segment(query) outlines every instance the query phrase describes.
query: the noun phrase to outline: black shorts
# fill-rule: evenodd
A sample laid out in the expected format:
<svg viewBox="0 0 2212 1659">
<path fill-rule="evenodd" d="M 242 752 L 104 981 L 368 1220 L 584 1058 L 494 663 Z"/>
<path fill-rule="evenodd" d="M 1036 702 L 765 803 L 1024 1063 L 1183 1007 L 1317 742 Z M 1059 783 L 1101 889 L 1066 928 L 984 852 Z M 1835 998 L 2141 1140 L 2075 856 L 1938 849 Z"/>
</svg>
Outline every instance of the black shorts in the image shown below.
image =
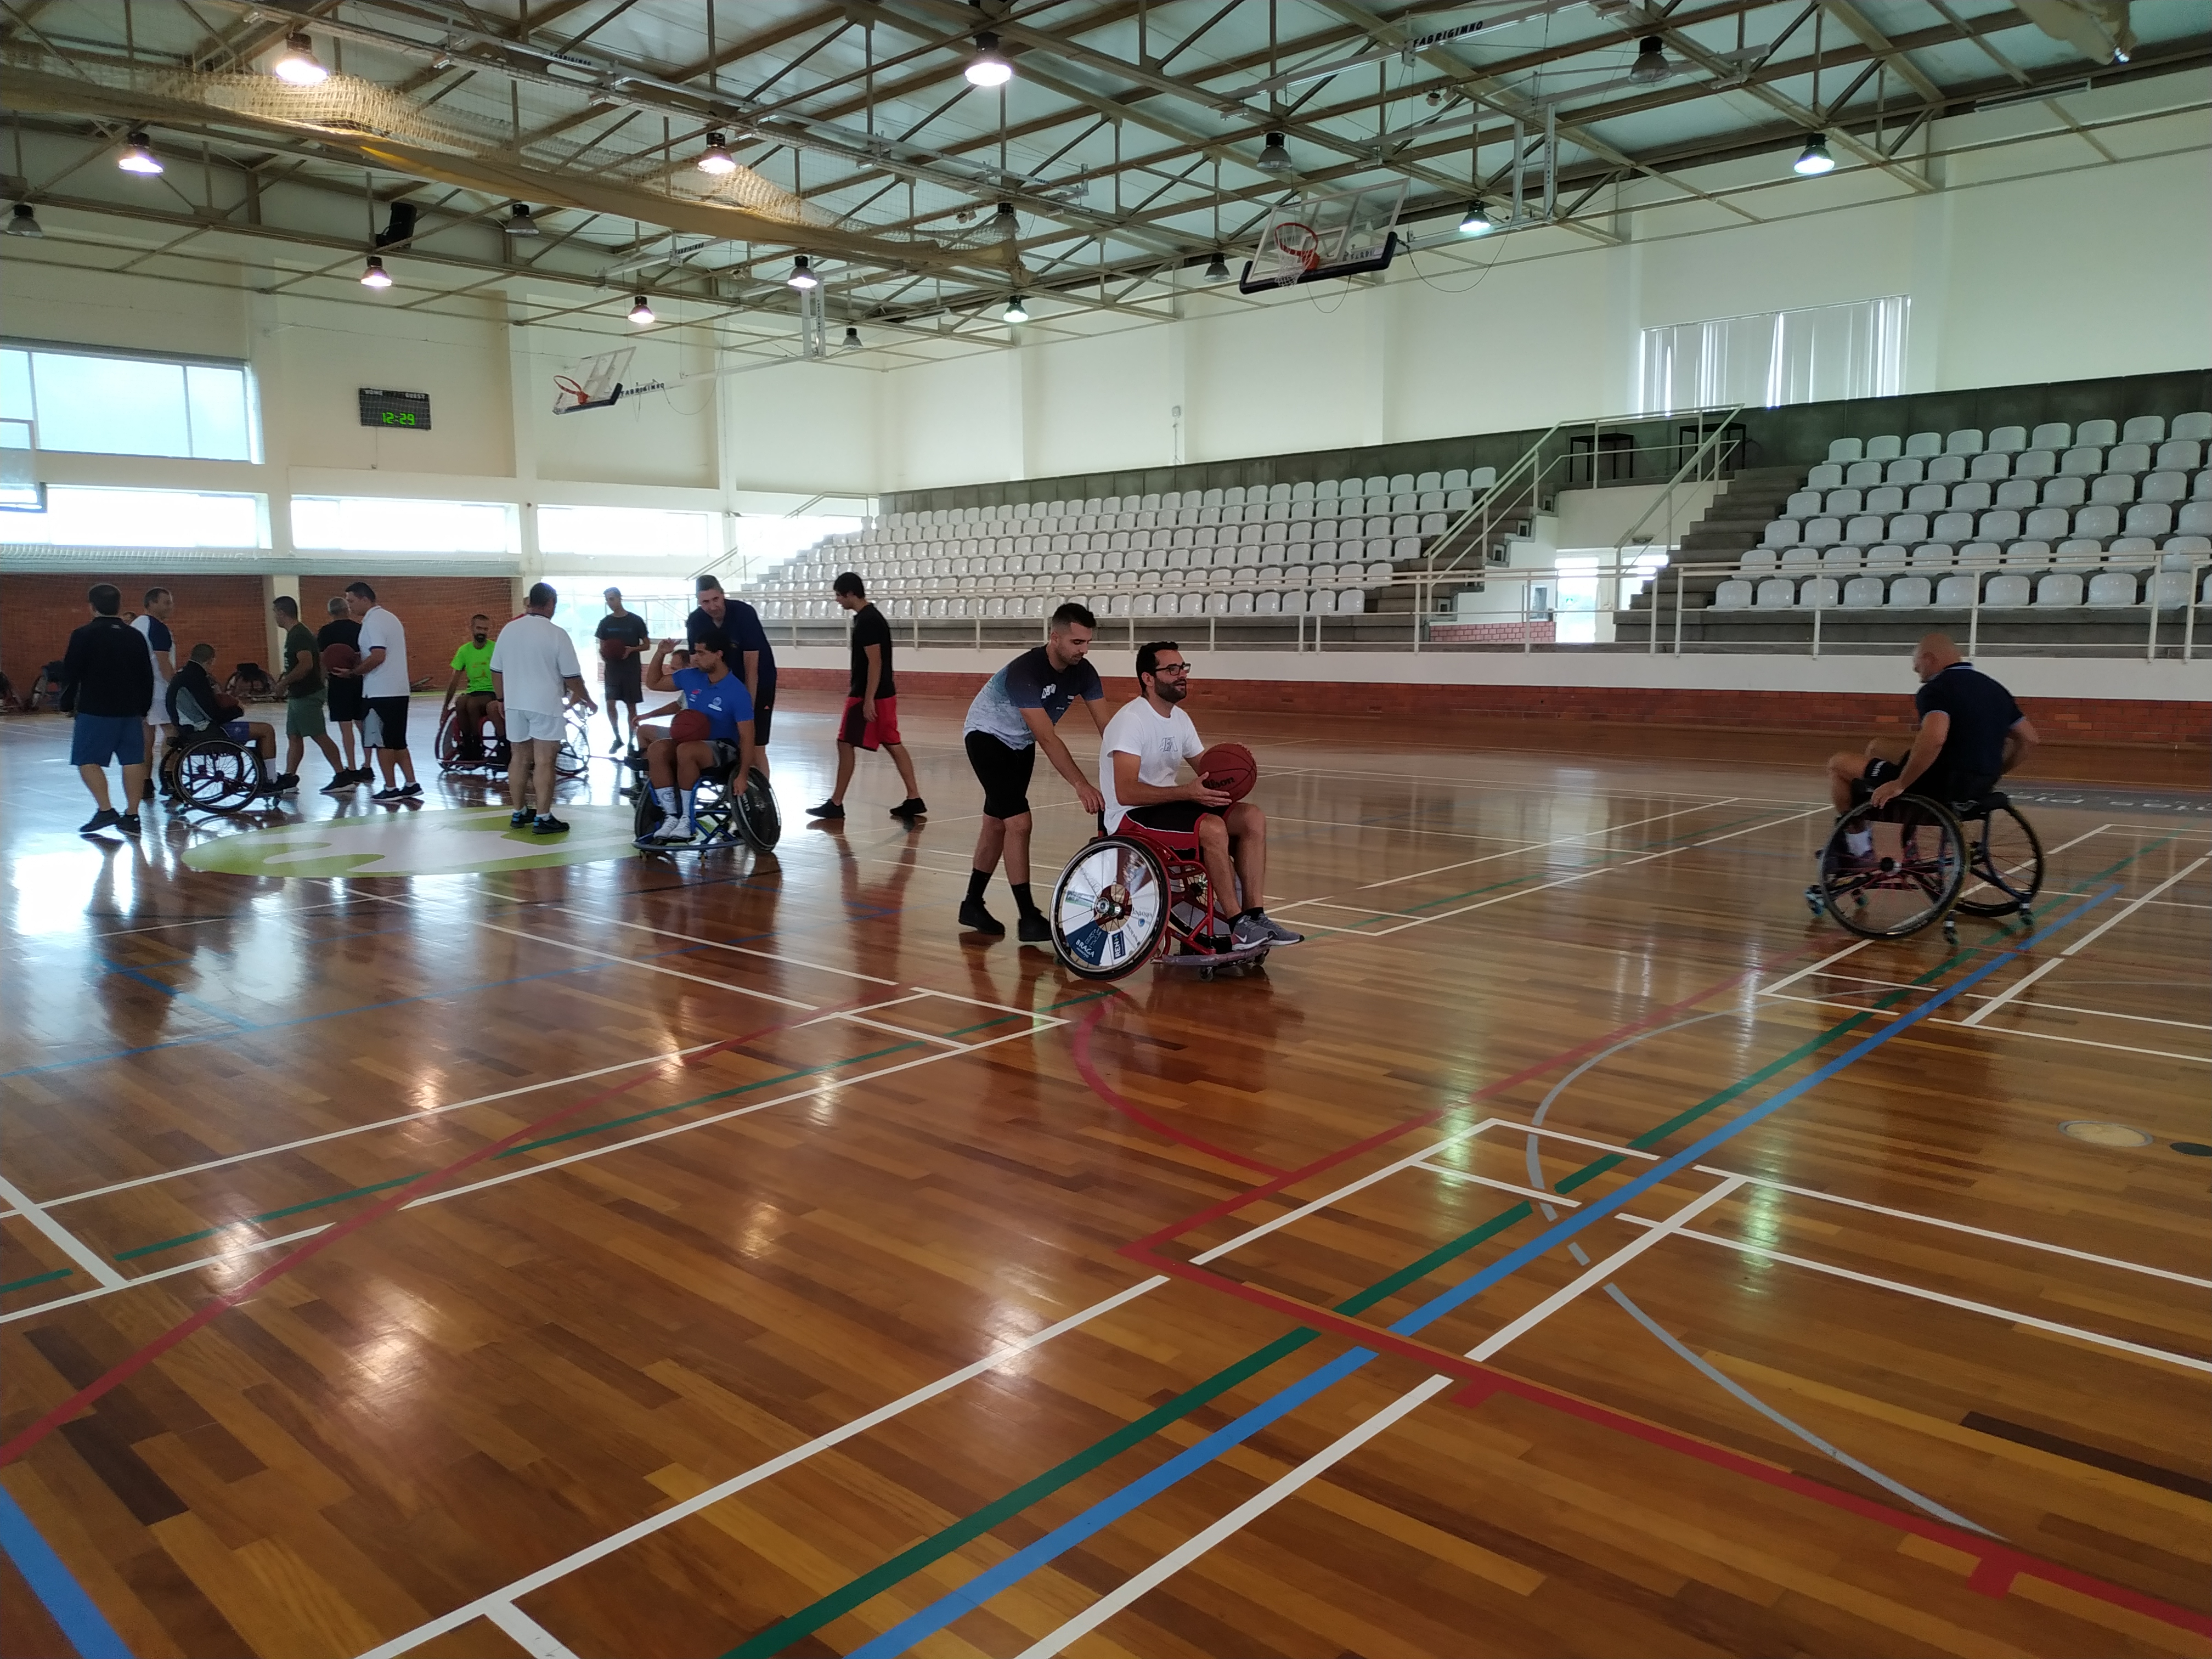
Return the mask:
<svg viewBox="0 0 2212 1659">
<path fill-rule="evenodd" d="M 365 713 L 365 700 L 361 680 L 356 677 L 334 677 L 329 680 L 326 708 L 327 720 L 342 722 L 362 720 Z"/>
<path fill-rule="evenodd" d="M 617 661 L 603 662 L 603 684 L 608 702 L 620 702 L 635 705 L 642 701 L 642 678 L 641 660 L 635 654 L 629 654 Z"/>
<path fill-rule="evenodd" d="M 1187 835 L 1195 831 L 1201 817 L 1223 817 L 1225 809 L 1202 805 L 1195 801 L 1170 801 L 1129 808 L 1126 811 L 1124 822 L 1133 821 L 1147 829 L 1170 834 Z"/>
<path fill-rule="evenodd" d="M 405 696 L 366 698 L 364 739 L 368 747 L 380 750 L 403 750 L 407 749 L 407 723 L 410 699 Z"/>
<path fill-rule="evenodd" d="M 1996 787 L 1995 779 L 1978 785 L 1973 780 L 1958 780 L 1939 762 L 1917 778 L 1907 793 L 1954 805 L 1975 802 Z M 1876 757 L 1870 759 L 1853 792 L 1855 801 L 1863 801 L 1875 787 L 1901 776 L 1903 764 Z"/>
<path fill-rule="evenodd" d="M 1034 744 L 1017 749 L 986 732 L 970 732 L 965 734 L 964 744 L 972 769 L 984 789 L 983 816 L 1003 820 L 1030 813 L 1027 795 L 1036 752 Z"/>
</svg>

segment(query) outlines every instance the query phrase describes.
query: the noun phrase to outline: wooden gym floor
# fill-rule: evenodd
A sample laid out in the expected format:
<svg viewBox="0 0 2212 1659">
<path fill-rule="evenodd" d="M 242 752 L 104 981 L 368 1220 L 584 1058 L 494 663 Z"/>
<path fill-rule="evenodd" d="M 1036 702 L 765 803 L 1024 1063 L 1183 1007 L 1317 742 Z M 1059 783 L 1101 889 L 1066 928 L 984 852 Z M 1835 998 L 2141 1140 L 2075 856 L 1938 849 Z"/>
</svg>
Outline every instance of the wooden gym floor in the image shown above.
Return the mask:
<svg viewBox="0 0 2212 1659">
<path fill-rule="evenodd" d="M 963 942 L 952 926 L 977 810 L 951 704 L 907 710 L 932 819 L 902 831 L 889 763 L 866 758 L 842 831 L 798 818 L 825 791 L 830 722 L 794 697 L 774 752 L 789 828 L 779 854 L 340 881 L 198 873 L 180 856 L 204 831 L 156 816 L 141 845 L 88 842 L 58 720 L 0 725 L 7 926 L 0 1145 L 0 1485 L 53 1552 L 6 1518 L 0 1653 L 44 1659 L 71 1646 L 21 1573 L 67 1609 L 82 1650 L 194 1656 L 1262 1655 L 2199 1654 L 2212 1652 L 2212 1258 L 2206 1208 L 2212 825 L 2197 757 L 2051 756 L 2021 787 L 2052 857 L 2037 920 L 1858 947 L 1799 899 L 1828 815 L 1815 793 L 1825 742 L 1540 729 L 1421 734 L 1364 723 L 1204 715 L 1206 735 L 1253 744 L 1273 824 L 1273 910 L 1314 935 L 1236 982 L 1145 971 L 1108 993 L 1062 975 L 1048 951 Z M 1066 787 L 1039 769 L 1041 884 L 1084 835 Z M 431 780 L 431 808 L 486 797 Z"/>
</svg>

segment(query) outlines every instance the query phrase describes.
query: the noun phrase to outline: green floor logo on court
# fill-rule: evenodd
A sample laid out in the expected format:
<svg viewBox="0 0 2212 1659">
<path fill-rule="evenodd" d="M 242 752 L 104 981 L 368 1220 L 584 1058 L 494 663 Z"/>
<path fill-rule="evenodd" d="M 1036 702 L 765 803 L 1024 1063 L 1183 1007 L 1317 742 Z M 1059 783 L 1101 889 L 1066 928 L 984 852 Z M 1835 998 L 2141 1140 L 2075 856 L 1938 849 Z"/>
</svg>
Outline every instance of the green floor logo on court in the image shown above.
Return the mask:
<svg viewBox="0 0 2212 1659">
<path fill-rule="evenodd" d="M 609 860 L 633 854 L 634 818 L 627 807 L 562 805 L 572 827 L 568 834 L 547 838 L 510 827 L 507 808 L 458 811 L 377 810 L 374 815 L 297 823 L 213 838 L 185 853 L 186 865 L 199 871 L 265 877 L 416 876 L 498 872 Z"/>
</svg>

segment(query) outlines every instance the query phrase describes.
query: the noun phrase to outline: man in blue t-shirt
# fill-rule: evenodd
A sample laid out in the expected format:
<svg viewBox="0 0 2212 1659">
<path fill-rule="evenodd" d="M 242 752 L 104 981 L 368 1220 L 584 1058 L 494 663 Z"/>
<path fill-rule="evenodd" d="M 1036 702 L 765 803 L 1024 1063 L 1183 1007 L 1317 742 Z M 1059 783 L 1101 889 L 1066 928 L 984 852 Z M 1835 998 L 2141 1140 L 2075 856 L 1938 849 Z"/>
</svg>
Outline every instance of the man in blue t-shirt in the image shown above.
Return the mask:
<svg viewBox="0 0 2212 1659">
<path fill-rule="evenodd" d="M 696 640 L 702 632 L 720 631 L 729 642 L 728 661 L 732 672 L 740 676 L 753 705 L 756 735 L 755 766 L 766 775 L 778 673 L 775 655 L 757 610 L 746 602 L 728 598 L 716 576 L 700 575 L 696 585 L 700 605 L 687 617 L 687 640 Z"/>
<path fill-rule="evenodd" d="M 1993 790 L 2001 776 L 2014 770 L 2039 738 L 2005 686 L 1966 663 L 1950 636 L 1939 632 L 1923 636 L 1914 651 L 1913 667 L 1923 685 L 1915 696 L 1919 724 L 1912 743 L 1876 738 L 1860 753 L 1839 752 L 1831 757 L 1828 768 L 1832 804 L 1839 816 L 1868 798 L 1878 807 L 1907 792 L 1952 805 L 1975 800 Z M 1863 857 L 1871 850 L 1871 832 L 1862 830 L 1852 836 L 1851 854 Z"/>
<path fill-rule="evenodd" d="M 648 690 L 681 694 L 684 708 L 672 722 L 672 729 L 694 713 L 706 720 L 707 735 L 702 739 L 678 732 L 653 742 L 646 750 L 649 777 L 664 817 L 648 839 L 654 844 L 680 843 L 695 838 L 694 795 L 700 775 L 709 769 L 730 768 L 732 788 L 743 789 L 757 758 L 753 704 L 742 679 L 732 672 L 725 659 L 733 647 L 726 634 L 712 629 L 694 632 L 690 643 L 691 666 L 668 672 L 665 660 L 678 642 L 666 639 L 659 643 L 643 676 Z"/>
<path fill-rule="evenodd" d="M 974 698 L 963 726 L 965 749 L 985 796 L 968 891 L 957 915 L 964 931 L 1002 937 L 1006 928 L 984 908 L 983 896 L 995 867 L 1002 861 L 1018 910 L 1018 938 L 1024 943 L 1049 943 L 1050 922 L 1034 902 L 1030 884 L 1029 852 L 1032 820 L 1027 793 L 1038 748 L 1073 787 L 1086 815 L 1099 812 L 1103 798 L 1068 751 L 1054 728 L 1071 703 L 1080 698 L 1096 729 L 1104 731 L 1103 684 L 1087 658 L 1096 622 L 1089 609 L 1071 602 L 1059 606 L 1051 617 L 1047 644 L 1030 650 L 998 671 Z"/>
</svg>

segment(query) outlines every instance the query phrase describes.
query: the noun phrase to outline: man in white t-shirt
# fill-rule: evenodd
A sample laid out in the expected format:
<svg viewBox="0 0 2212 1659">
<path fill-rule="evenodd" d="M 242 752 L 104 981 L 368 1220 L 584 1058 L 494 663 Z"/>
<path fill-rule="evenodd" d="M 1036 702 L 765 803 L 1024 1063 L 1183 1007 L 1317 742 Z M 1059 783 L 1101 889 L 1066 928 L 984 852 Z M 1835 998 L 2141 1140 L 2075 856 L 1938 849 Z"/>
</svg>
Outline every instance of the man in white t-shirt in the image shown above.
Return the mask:
<svg viewBox="0 0 2212 1659">
<path fill-rule="evenodd" d="M 365 581 L 355 581 L 343 591 L 349 614 L 360 624 L 357 663 L 351 671 L 331 670 L 333 675 L 346 673 L 361 679 L 364 702 L 363 739 L 374 754 L 385 786 L 371 797 L 374 800 L 392 802 L 418 799 L 422 795 L 406 741 L 410 685 L 404 629 L 397 617 L 377 603 L 375 590 Z"/>
<path fill-rule="evenodd" d="M 162 774 L 155 744 L 155 729 L 158 723 L 165 748 L 173 746 L 177 736 L 176 726 L 167 722 L 167 693 L 177 670 L 173 635 L 167 623 L 175 606 L 173 592 L 164 586 L 148 588 L 143 596 L 144 610 L 130 625 L 146 638 L 153 663 L 155 679 L 154 698 L 145 731 L 145 754 L 149 771 L 140 800 L 132 810 L 151 799 L 155 777 Z M 158 722 L 152 717 L 159 713 L 163 717 Z"/>
<path fill-rule="evenodd" d="M 1233 915 L 1229 948 L 1302 943 L 1303 937 L 1265 916 L 1262 895 L 1266 870 L 1265 817 L 1250 799 L 1237 801 L 1196 780 L 1177 781 L 1182 764 L 1204 752 L 1205 746 L 1181 703 L 1188 694 L 1189 667 L 1178 647 L 1172 641 L 1152 641 L 1139 647 L 1135 663 L 1140 696 L 1120 708 L 1107 724 L 1101 739 L 1100 781 L 1105 830 L 1112 835 L 1128 819 L 1148 829 L 1179 835 L 1195 834 L 1220 914 Z M 1240 888 L 1243 908 L 1233 910 Z"/>
<path fill-rule="evenodd" d="M 489 659 L 494 689 L 491 713 L 503 720 L 510 746 L 509 793 L 512 825 L 547 836 L 565 833 L 570 827 L 553 813 L 556 753 L 567 733 L 567 708 L 573 702 L 594 714 L 598 706 L 589 698 L 572 638 L 551 619 L 557 605 L 557 591 L 541 580 L 527 591 L 525 612 L 501 629 Z"/>
</svg>

